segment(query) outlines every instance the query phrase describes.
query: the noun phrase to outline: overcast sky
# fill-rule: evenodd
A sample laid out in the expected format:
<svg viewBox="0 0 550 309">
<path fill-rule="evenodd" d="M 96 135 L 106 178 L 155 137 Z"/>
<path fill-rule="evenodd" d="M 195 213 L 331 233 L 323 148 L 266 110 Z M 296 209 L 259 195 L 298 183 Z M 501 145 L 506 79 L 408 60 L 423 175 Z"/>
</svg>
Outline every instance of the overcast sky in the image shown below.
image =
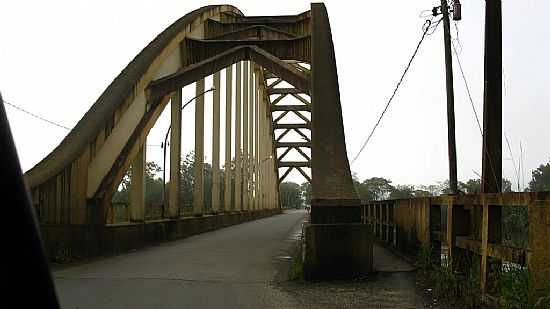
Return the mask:
<svg viewBox="0 0 550 309">
<path fill-rule="evenodd" d="M 56 1 L 3 1 L 0 5 L 0 88 L 5 100 L 68 127 L 73 127 L 104 90 L 137 53 L 159 33 L 181 16 L 201 6 L 217 3 L 213 1 Z M 401 1 L 326 1 L 336 53 L 348 153 L 348 157 L 353 158 L 375 123 L 411 55 L 422 32 L 421 12 L 439 4 L 438 0 Z M 429 184 L 448 178 L 445 84 L 442 30 L 441 26 L 433 35 L 427 37 L 398 94 L 370 143 L 352 168 L 360 179 L 376 176 L 386 177 L 399 184 Z M 547 21 L 550 2 L 542 0 L 503 1 L 503 65 L 505 89 L 503 95 L 503 130 L 510 140 L 512 151 L 517 165 L 520 157 L 520 141 L 523 145 L 524 177 L 527 185 L 532 170 L 550 158 L 550 131 L 548 127 L 550 117 L 550 58 L 550 28 Z M 485 0 L 463 0 L 463 20 L 458 23 L 459 35 L 462 48 L 460 54 L 478 114 L 482 116 L 484 10 Z M 60 143 L 68 131 L 42 122 L 8 106 L 7 110 L 23 169 L 27 170 L 36 164 Z M 475 177 L 481 166 L 481 137 L 455 60 L 456 130 L 459 181 Z M 235 1 L 231 3 L 247 15 L 270 15 L 297 14 L 310 9 L 308 1 Z M 163 139 L 168 123 L 164 114 L 149 136 L 148 158 L 162 163 L 162 149 L 157 146 Z M 184 152 L 192 149 L 193 106 L 184 112 Z M 505 177 L 517 183 L 512 161 L 504 140 L 503 168 Z M 184 99 L 192 98 L 192 88 L 184 91 Z M 207 133 L 210 119 L 206 118 Z M 293 175 L 292 180 L 303 181 Z"/>
</svg>

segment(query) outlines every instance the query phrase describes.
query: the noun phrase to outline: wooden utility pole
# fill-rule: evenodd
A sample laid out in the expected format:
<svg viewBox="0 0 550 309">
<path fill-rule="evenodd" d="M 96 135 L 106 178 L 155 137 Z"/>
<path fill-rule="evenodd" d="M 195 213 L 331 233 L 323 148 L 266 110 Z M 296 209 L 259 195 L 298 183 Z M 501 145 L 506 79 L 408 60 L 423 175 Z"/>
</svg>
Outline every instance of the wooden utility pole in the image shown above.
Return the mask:
<svg viewBox="0 0 550 309">
<path fill-rule="evenodd" d="M 449 10 L 447 0 L 441 0 L 441 11 L 443 16 L 445 56 L 446 74 L 446 84 L 447 106 L 448 136 L 449 175 L 449 180 L 450 190 L 452 194 L 457 194 L 457 164 L 456 151 L 455 128 L 454 98 L 453 74 L 450 31 Z"/>
<path fill-rule="evenodd" d="M 501 0 L 486 0 L 485 43 L 484 72 L 484 99 L 483 122 L 482 183 L 482 193 L 496 193 L 501 192 L 502 186 L 502 23 Z"/>
</svg>

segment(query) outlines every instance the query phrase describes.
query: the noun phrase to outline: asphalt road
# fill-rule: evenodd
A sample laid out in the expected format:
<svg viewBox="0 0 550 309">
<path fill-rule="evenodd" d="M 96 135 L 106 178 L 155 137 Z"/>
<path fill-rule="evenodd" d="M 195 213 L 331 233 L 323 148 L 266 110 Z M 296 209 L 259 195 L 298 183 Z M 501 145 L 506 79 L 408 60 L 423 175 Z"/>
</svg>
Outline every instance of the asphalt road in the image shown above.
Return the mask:
<svg viewBox="0 0 550 309">
<path fill-rule="evenodd" d="M 305 211 L 294 211 L 288 213 L 246 223 L 140 250 L 134 252 L 54 271 L 54 277 L 59 298 L 63 308 L 199 308 L 292 308 L 296 303 L 292 296 L 277 287 L 277 282 L 286 279 L 290 260 L 285 258 L 291 251 L 306 215 Z"/>
</svg>

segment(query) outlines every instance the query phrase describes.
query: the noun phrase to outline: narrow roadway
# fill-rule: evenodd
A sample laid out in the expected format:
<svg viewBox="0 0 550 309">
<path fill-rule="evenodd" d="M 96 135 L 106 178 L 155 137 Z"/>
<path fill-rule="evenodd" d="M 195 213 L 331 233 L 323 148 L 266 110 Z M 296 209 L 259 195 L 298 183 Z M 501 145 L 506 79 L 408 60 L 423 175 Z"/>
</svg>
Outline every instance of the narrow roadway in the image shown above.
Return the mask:
<svg viewBox="0 0 550 309">
<path fill-rule="evenodd" d="M 294 253 L 301 231 L 301 224 L 308 214 L 304 211 L 292 211 L 283 214 L 234 226 L 176 241 L 163 243 L 156 246 L 128 253 L 54 271 L 54 277 L 62 308 L 78 309 L 95 308 L 229 308 L 266 308 L 297 308 L 416 308 L 421 307 L 416 296 L 414 268 L 382 247 L 375 245 L 374 254 L 376 273 L 365 280 L 308 283 L 299 281 L 287 281 L 291 260 L 287 258 Z"/>
<path fill-rule="evenodd" d="M 54 271 L 54 277 L 58 294 L 63 308 L 221 308 L 291 308 L 293 301 L 276 287 L 276 280 L 287 280 L 287 272 L 290 261 L 284 257 L 289 255 L 295 242 L 295 238 L 306 215 L 306 211 L 293 211 L 287 213 L 218 230 L 177 241 L 169 242 L 145 249 L 81 265 Z"/>
</svg>

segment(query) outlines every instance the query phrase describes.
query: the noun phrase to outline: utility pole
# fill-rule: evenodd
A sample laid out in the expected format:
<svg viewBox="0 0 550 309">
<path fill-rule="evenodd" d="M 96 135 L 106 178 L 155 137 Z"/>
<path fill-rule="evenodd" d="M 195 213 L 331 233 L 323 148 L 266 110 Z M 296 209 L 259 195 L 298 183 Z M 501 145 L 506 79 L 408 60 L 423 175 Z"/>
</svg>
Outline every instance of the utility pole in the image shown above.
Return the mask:
<svg viewBox="0 0 550 309">
<path fill-rule="evenodd" d="M 446 77 L 446 85 L 447 107 L 448 135 L 448 145 L 449 167 L 449 182 L 451 194 L 457 194 L 458 191 L 457 186 L 457 164 L 456 151 L 455 128 L 454 98 L 453 74 L 450 31 L 449 10 L 447 0 L 441 0 L 441 11 L 443 18 L 445 55 Z"/>
<path fill-rule="evenodd" d="M 502 23 L 501 0 L 486 0 L 485 43 L 484 70 L 484 99 L 483 122 L 483 142 L 482 165 L 482 193 L 496 193 L 501 192 L 502 186 Z"/>
</svg>

